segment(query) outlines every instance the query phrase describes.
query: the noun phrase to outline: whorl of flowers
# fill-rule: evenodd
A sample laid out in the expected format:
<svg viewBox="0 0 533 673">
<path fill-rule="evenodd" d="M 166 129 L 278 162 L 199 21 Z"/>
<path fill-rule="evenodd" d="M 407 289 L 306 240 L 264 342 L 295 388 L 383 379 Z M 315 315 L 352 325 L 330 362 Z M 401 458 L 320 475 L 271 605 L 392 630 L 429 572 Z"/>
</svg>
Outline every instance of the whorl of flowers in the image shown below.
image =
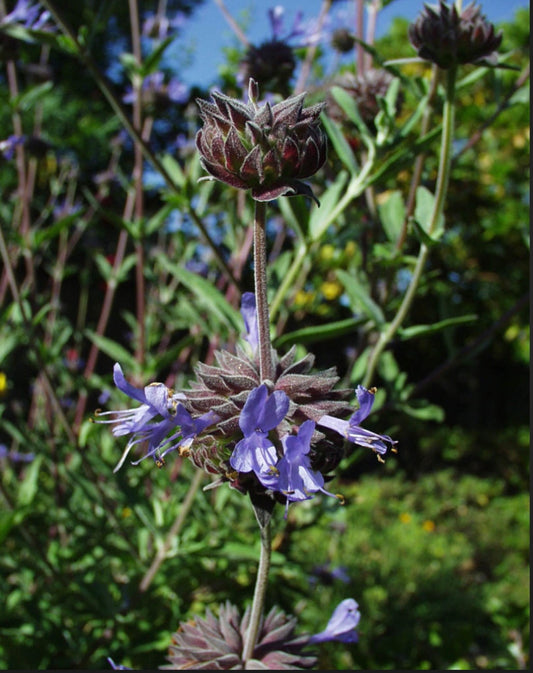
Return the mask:
<svg viewBox="0 0 533 673">
<path fill-rule="evenodd" d="M 142 445 L 145 452 L 133 465 L 150 456 L 161 467 L 168 452 L 176 451 L 189 459 L 198 467 L 219 477 L 214 485 L 226 482 L 243 493 L 268 495 L 289 507 L 289 503 L 309 499 L 319 492 L 332 496 L 324 487 L 324 476 L 338 465 L 344 454 L 344 440 L 372 449 L 379 458 L 395 443 L 391 438 L 362 428 L 361 424 L 371 412 L 375 392 L 358 386 L 356 395 L 359 406 L 356 410 L 346 401 L 351 394 L 351 390 L 333 390 L 338 378 L 334 367 L 318 373 L 312 371 L 314 356 L 310 354 L 295 362 L 294 348 L 280 358 L 273 349 L 274 375 L 272 381 L 262 382 L 259 374 L 256 307 L 253 293 L 244 293 L 241 309 L 246 327 L 247 350 L 238 346 L 235 354 L 225 351 L 216 351 L 216 365 L 198 364 L 189 389 L 175 392 L 162 383 L 152 383 L 139 390 L 127 381 L 118 362 L 113 369 L 116 387 L 141 404 L 135 408 L 118 411 L 96 412 L 97 422 L 113 424 L 113 435 L 130 437 L 116 470 L 121 467 L 132 448 Z"/>
<path fill-rule="evenodd" d="M 273 608 L 262 621 L 252 658 L 245 663 L 242 659 L 243 645 L 250 618 L 250 609 L 247 609 L 241 619 L 237 608 L 228 602 L 220 606 L 218 618 L 208 610 L 205 618 L 196 617 L 189 622 L 181 623 L 177 632 L 173 635 L 167 658 L 170 663 L 160 668 L 168 670 L 244 670 L 246 664 L 246 669 L 257 670 L 300 670 L 312 668 L 316 662 L 316 657 L 302 654 L 302 648 L 309 643 L 309 636 L 294 636 L 296 618 L 287 616 L 277 608 Z"/>
<path fill-rule="evenodd" d="M 493 65 L 498 61 L 496 51 L 502 42 L 502 32 L 496 34 L 494 27 L 481 12 L 481 7 L 472 2 L 459 14 L 455 5 L 448 6 L 443 0 L 439 0 L 439 7 L 427 6 L 409 28 L 409 40 L 421 58 L 433 62 L 443 69 L 447 69 L 463 64 L 484 61 Z"/>
<path fill-rule="evenodd" d="M 249 190 L 256 201 L 269 201 L 281 196 L 301 194 L 314 198 L 310 187 L 301 181 L 315 174 L 325 162 L 327 149 L 326 137 L 319 124 L 319 116 L 324 106 L 323 102 L 304 109 L 305 93 L 291 97 L 273 106 L 268 102 L 259 107 L 256 102 L 258 95 L 258 84 L 250 78 L 249 87 L 249 100 L 247 104 L 218 92 L 211 93 L 213 102 L 197 99 L 203 126 L 196 135 L 196 147 L 200 153 L 202 166 L 211 177 L 237 188 Z"/>
</svg>

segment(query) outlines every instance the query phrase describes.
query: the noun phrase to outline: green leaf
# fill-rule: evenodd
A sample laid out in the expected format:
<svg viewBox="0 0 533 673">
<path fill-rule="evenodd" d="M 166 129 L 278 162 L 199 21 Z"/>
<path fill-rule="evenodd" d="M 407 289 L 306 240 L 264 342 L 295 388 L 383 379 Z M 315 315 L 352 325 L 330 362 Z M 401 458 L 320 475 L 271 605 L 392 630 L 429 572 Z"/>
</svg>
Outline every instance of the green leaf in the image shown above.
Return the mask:
<svg viewBox="0 0 533 673">
<path fill-rule="evenodd" d="M 299 343 L 301 344 L 314 343 L 334 338 L 355 332 L 356 328 L 360 326 L 366 322 L 366 318 L 351 318 L 322 325 L 308 327 L 285 334 L 274 340 L 275 347 L 279 348 L 287 344 Z"/>
<path fill-rule="evenodd" d="M 20 484 L 17 491 L 17 506 L 24 507 L 30 505 L 34 499 L 38 486 L 38 478 L 41 464 L 43 459 L 43 455 L 39 453 L 27 467 L 24 474 L 24 478 Z"/>
<path fill-rule="evenodd" d="M 347 171 L 342 171 L 337 178 L 320 197 L 321 203 L 320 208 L 316 208 L 312 211 L 309 222 L 309 234 L 313 242 L 320 240 L 325 233 L 331 222 L 330 217 L 339 200 L 340 194 L 344 190 L 348 177 Z"/>
<path fill-rule="evenodd" d="M 331 142 L 340 160 L 352 175 L 360 169 L 354 154 L 341 129 L 338 123 L 328 117 L 324 114 L 321 114 L 321 119 Z"/>
<path fill-rule="evenodd" d="M 167 172 L 169 176 L 176 185 L 183 188 L 187 182 L 186 177 L 181 167 L 174 157 L 169 154 L 164 154 L 160 159 L 162 165 Z"/>
<path fill-rule="evenodd" d="M 84 333 L 98 348 L 116 362 L 118 362 L 124 367 L 136 369 L 135 359 L 128 350 L 110 338 L 97 334 L 91 330 L 86 329 Z"/>
<path fill-rule="evenodd" d="M 469 314 L 462 316 L 458 316 L 445 319 L 432 324 L 422 325 L 415 325 L 405 328 L 400 328 L 398 331 L 398 336 L 403 340 L 407 340 L 444 330 L 450 327 L 458 325 L 471 323 L 477 321 L 479 315 L 473 314 Z"/>
<path fill-rule="evenodd" d="M 145 77 L 159 69 L 160 62 L 164 52 L 173 41 L 175 37 L 168 37 L 163 40 L 145 60 L 142 65 L 141 74 Z"/>
<path fill-rule="evenodd" d="M 331 90 L 332 96 L 347 116 L 349 120 L 355 124 L 365 143 L 373 144 L 373 140 L 369 130 L 362 118 L 359 112 L 355 99 L 344 89 L 338 86 L 333 86 Z"/>
<path fill-rule="evenodd" d="M 161 228 L 170 214 L 174 209 L 170 204 L 164 206 L 147 221 L 144 228 L 144 232 L 146 236 L 150 235 Z"/>
<path fill-rule="evenodd" d="M 0 545 L 8 535 L 10 531 L 16 523 L 16 519 L 15 512 L 2 509 L 0 512 Z"/>
<path fill-rule="evenodd" d="M 33 239 L 32 244 L 36 249 L 41 247 L 44 242 L 51 240 L 56 237 L 65 229 L 69 227 L 72 223 L 76 221 L 79 217 L 77 213 L 73 213 L 57 220 L 50 226 L 36 231 Z"/>
<path fill-rule="evenodd" d="M 406 215 L 406 210 L 403 199 L 402 194 L 398 189 L 389 193 L 388 198 L 383 202 L 378 205 L 378 210 L 386 235 L 391 242 L 396 243 L 402 231 Z"/>
<path fill-rule="evenodd" d="M 30 110 L 51 91 L 54 85 L 50 80 L 39 85 L 31 87 L 12 100 L 12 103 L 19 109 L 23 111 Z"/>
<path fill-rule="evenodd" d="M 119 60 L 131 80 L 133 75 L 140 75 L 141 71 L 141 67 L 136 58 L 134 54 L 126 52 L 119 54 Z"/>
<path fill-rule="evenodd" d="M 373 300 L 370 296 L 367 287 L 362 283 L 358 279 L 355 275 L 347 273 L 346 271 L 339 269 L 335 272 L 338 279 L 343 285 L 350 302 L 350 306 L 353 311 L 359 313 L 362 311 L 373 321 L 376 326 L 381 327 L 385 324 L 385 318 L 381 309 Z"/>
<path fill-rule="evenodd" d="M 424 400 L 414 400 L 407 404 L 405 403 L 399 405 L 403 412 L 410 416 L 421 420 L 443 422 L 445 418 L 444 410 L 439 405 L 431 404 Z"/>
<path fill-rule="evenodd" d="M 442 236 L 444 232 L 444 216 L 440 213 L 437 223 L 430 232 L 431 222 L 433 215 L 435 200 L 434 196 L 425 186 L 418 186 L 416 193 L 416 203 L 414 215 L 414 222 L 426 235 L 432 243 L 436 243 Z"/>
<path fill-rule="evenodd" d="M 220 321 L 224 324 L 230 324 L 233 329 L 242 330 L 242 319 L 239 311 L 233 308 L 225 298 L 213 285 L 210 281 L 198 275 L 187 270 L 178 264 L 172 262 L 164 256 L 160 256 L 157 261 L 177 279 L 192 291 L 203 308 L 211 313 L 215 313 Z"/>
</svg>

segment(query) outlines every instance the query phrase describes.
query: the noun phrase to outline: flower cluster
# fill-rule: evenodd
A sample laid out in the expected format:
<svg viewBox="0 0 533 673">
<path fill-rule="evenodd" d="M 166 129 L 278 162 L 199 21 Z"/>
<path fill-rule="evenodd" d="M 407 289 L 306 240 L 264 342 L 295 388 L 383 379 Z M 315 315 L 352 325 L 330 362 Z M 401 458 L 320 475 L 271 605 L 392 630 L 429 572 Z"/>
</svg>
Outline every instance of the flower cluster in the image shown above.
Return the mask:
<svg viewBox="0 0 533 673">
<path fill-rule="evenodd" d="M 301 181 L 317 172 L 326 160 L 327 143 L 325 135 L 319 125 L 319 116 L 324 106 L 322 103 L 306 108 L 302 107 L 306 93 L 291 97 L 273 106 L 268 102 L 261 106 L 257 105 L 258 90 L 256 82 L 250 78 L 249 89 L 249 100 L 247 104 L 218 92 L 211 93 L 213 103 L 201 99 L 197 100 L 204 125 L 196 135 L 196 147 L 200 153 L 202 166 L 213 178 L 240 189 L 251 189 L 252 197 L 258 201 L 269 201 L 284 195 L 303 194 L 313 198 L 312 190 Z"/>
<path fill-rule="evenodd" d="M 160 465 L 168 453 L 175 450 L 208 472 L 220 475 L 219 483 L 227 482 L 242 492 L 268 493 L 288 507 L 290 503 L 309 499 L 319 492 L 332 496 L 324 487 L 324 475 L 336 466 L 342 457 L 344 441 L 372 449 L 380 459 L 395 443 L 390 437 L 362 428 L 361 423 L 369 416 L 374 400 L 374 391 L 359 386 L 355 392 L 360 407 L 346 420 L 339 418 L 354 410 L 343 400 L 349 391 L 332 390 L 337 380 L 333 370 L 309 374 L 312 356 L 293 364 L 290 353 L 277 361 L 277 375 L 272 383 L 260 383 L 257 356 L 257 323 L 254 294 L 244 293 L 242 311 L 247 329 L 248 355 L 240 348 L 236 356 L 226 352 L 218 352 L 219 367 L 202 364 L 197 365 L 197 379 L 188 390 L 176 393 L 161 383 L 153 383 L 140 390 L 127 382 L 118 363 L 114 366 L 114 380 L 117 388 L 141 404 L 137 408 L 120 411 L 97 412 L 98 422 L 114 424 L 114 436 L 131 436 L 116 469 L 120 468 L 132 448 L 142 443 L 147 445 L 145 453 L 133 465 L 150 456 Z"/>
</svg>

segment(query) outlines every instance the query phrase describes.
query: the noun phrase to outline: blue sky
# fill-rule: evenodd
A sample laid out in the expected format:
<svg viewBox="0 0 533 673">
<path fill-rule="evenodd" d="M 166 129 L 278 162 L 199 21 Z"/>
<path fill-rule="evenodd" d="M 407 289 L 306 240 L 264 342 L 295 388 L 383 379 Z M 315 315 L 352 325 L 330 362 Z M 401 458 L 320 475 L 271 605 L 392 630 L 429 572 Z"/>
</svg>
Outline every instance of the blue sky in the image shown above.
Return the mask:
<svg viewBox="0 0 533 673">
<path fill-rule="evenodd" d="M 214 0 L 205 0 L 203 5 L 197 10 L 182 31 L 182 38 L 176 42 L 176 50 L 182 50 L 191 47 L 195 50 L 190 61 L 180 74 L 182 79 L 189 84 L 195 83 L 210 84 L 216 77 L 219 65 L 224 62 L 223 47 L 238 44 L 235 36 L 226 22 Z M 284 0 L 283 2 L 274 0 L 225 0 L 225 4 L 235 18 L 241 18 L 244 12 L 249 12 L 250 24 L 246 34 L 251 41 L 257 43 L 269 38 L 271 34 L 267 13 L 268 9 L 278 4 L 285 8 L 285 19 L 287 28 L 291 26 L 297 11 L 302 10 L 306 19 L 317 16 L 323 0 Z M 383 34 L 394 17 L 400 15 L 412 21 L 423 8 L 423 0 L 395 0 L 379 13 L 377 30 L 378 34 Z M 528 7 L 530 3 L 525 0 L 481 0 L 481 5 L 484 13 L 489 20 L 495 23 L 511 19 L 518 8 Z M 335 3 L 334 9 L 349 6 L 353 0 Z M 437 0 L 430 0 L 429 4 L 437 4 Z M 468 5 L 468 0 L 463 0 L 463 6 Z"/>
</svg>

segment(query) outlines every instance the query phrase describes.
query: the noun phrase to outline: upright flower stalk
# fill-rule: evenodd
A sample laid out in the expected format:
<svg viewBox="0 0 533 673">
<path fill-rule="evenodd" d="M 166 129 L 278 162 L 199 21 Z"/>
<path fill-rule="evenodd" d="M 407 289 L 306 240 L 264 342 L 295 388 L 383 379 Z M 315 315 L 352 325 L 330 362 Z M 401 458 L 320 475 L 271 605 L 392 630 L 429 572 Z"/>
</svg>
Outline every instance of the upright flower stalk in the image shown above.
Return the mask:
<svg viewBox="0 0 533 673">
<path fill-rule="evenodd" d="M 254 649 L 258 639 L 264 607 L 270 567 L 271 553 L 271 525 L 269 520 L 265 525 L 260 525 L 260 556 L 257 573 L 249 625 L 246 635 L 242 656 L 246 668 L 246 664 L 252 657 Z"/>
<path fill-rule="evenodd" d="M 144 446 L 145 452 L 133 465 L 150 456 L 160 468 L 173 450 L 213 476 L 219 475 L 211 487 L 226 483 L 250 498 L 260 529 L 260 553 L 253 600 L 237 631 L 237 618 L 229 608 L 221 612 L 220 620 L 233 622 L 232 633 L 224 625 L 220 646 L 211 640 L 209 651 L 201 654 L 225 663 L 218 668 L 228 668 L 227 647 L 229 639 L 243 669 L 256 669 L 259 661 L 271 660 L 267 668 L 301 668 L 296 661 L 308 668 L 313 660 L 298 651 L 308 642 L 292 638 L 293 623 L 287 621 L 276 632 L 274 613 L 264 611 L 271 556 L 271 517 L 276 503 L 284 504 L 286 518 L 290 504 L 311 499 L 319 492 L 343 501 L 342 497 L 324 489 L 326 475 L 337 466 L 344 455 L 345 440 L 371 449 L 379 457 L 396 444 L 391 438 L 360 427 L 371 411 L 375 392 L 359 386 L 356 391 L 358 409 L 347 403 L 354 391 L 333 389 L 339 380 L 335 368 L 313 372 L 314 356 L 310 353 L 296 362 L 294 347 L 281 357 L 271 345 L 267 286 L 266 201 L 299 194 L 314 198 L 311 188 L 301 180 L 314 174 L 326 160 L 326 140 L 318 120 L 324 104 L 303 107 L 304 93 L 274 105 L 257 103 L 259 87 L 250 79 L 248 104 L 215 91 L 211 101 L 198 101 L 204 125 L 197 133 L 196 144 L 209 177 L 239 189 L 249 190 L 255 202 L 253 229 L 254 257 L 254 293 L 243 293 L 241 311 L 244 322 L 246 348 L 237 345 L 235 354 L 224 351 L 214 352 L 216 364 L 198 363 L 189 390 L 175 391 L 156 381 L 140 389 L 128 382 L 118 362 L 113 368 L 116 387 L 138 403 L 137 407 L 120 411 L 97 411 L 96 422 L 113 424 L 113 435 L 130 437 L 116 470 L 120 468 L 131 450 Z M 189 636 L 178 637 L 175 657 L 189 665 L 198 654 L 199 647 L 188 648 Z M 282 640 L 273 660 L 265 648 L 270 638 Z M 341 616 L 342 629 L 354 630 Z"/>
<path fill-rule="evenodd" d="M 273 380 L 272 350 L 270 337 L 270 323 L 267 290 L 267 265 L 266 242 L 266 202 L 255 201 L 254 232 L 254 284 L 257 310 L 260 374 L 261 382 Z"/>
</svg>

